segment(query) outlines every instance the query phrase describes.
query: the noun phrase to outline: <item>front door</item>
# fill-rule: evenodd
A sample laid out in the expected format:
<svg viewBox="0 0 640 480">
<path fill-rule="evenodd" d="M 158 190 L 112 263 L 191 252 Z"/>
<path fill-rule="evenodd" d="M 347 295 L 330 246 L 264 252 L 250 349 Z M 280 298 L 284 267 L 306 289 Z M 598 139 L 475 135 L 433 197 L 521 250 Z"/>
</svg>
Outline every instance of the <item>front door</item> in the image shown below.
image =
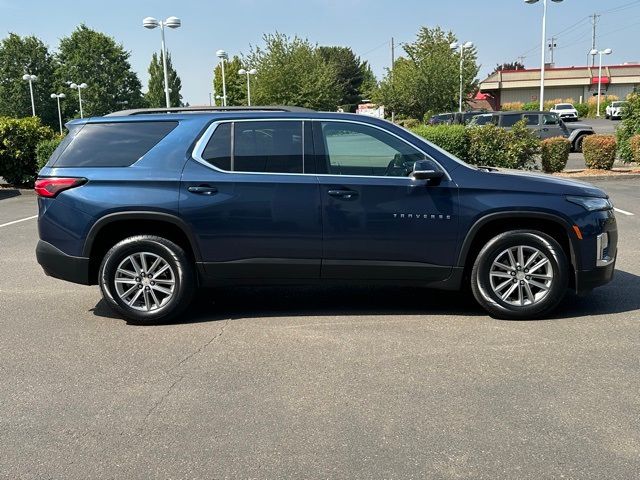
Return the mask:
<svg viewBox="0 0 640 480">
<path fill-rule="evenodd" d="M 350 121 L 314 121 L 314 142 L 318 163 L 319 178 L 322 207 L 323 235 L 323 253 L 322 278 L 338 279 L 405 280 L 431 282 L 446 279 L 450 274 L 455 255 L 457 215 L 457 187 L 446 175 L 439 185 L 433 185 L 410 177 L 414 162 L 426 158 L 424 154 L 400 138 L 376 126 Z"/>
<path fill-rule="evenodd" d="M 213 279 L 243 279 L 264 283 L 264 279 L 318 279 L 320 275 L 321 235 L 320 196 L 311 147 L 311 126 L 309 122 L 286 120 L 243 121 L 236 120 L 212 125 L 184 169 L 180 193 L 180 209 L 182 217 L 189 223 L 199 245 L 205 273 Z"/>
</svg>

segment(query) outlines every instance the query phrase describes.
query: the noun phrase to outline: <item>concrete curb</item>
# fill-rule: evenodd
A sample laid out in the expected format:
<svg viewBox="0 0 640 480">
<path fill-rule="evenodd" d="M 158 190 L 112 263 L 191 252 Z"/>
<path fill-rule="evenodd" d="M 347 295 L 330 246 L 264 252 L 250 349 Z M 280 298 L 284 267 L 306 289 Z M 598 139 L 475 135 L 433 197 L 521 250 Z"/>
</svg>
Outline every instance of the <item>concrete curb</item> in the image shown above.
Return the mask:
<svg viewBox="0 0 640 480">
<path fill-rule="evenodd" d="M 553 175 L 559 178 L 580 180 L 583 181 L 609 180 L 633 180 L 640 179 L 640 174 L 622 174 L 618 175 L 599 175 L 595 176 L 581 175 L 563 176 L 557 175 Z"/>
</svg>

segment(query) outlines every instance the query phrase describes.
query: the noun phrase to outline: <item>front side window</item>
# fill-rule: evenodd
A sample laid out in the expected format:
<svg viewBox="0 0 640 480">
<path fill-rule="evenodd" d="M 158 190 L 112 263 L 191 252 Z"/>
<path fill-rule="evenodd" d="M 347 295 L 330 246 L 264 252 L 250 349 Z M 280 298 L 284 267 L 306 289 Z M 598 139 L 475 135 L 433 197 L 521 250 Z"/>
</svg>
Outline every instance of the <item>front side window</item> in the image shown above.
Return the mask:
<svg viewBox="0 0 640 480">
<path fill-rule="evenodd" d="M 425 159 L 425 155 L 412 146 L 392 135 L 379 129 L 366 125 L 344 122 L 321 122 L 321 128 L 325 152 L 326 171 L 331 175 L 385 176 L 407 177 L 413 170 L 413 166 L 416 161 Z"/>
<path fill-rule="evenodd" d="M 219 169 L 227 171 L 267 173 L 304 173 L 303 136 L 303 123 L 299 121 L 250 121 L 246 122 L 231 122 L 218 125 L 201 154 L 202 159 Z"/>
<path fill-rule="evenodd" d="M 560 122 L 558 122 L 558 118 L 554 115 L 548 114 L 544 114 L 543 117 L 543 124 L 546 125 L 556 125 Z"/>
<path fill-rule="evenodd" d="M 526 125 L 529 126 L 538 126 L 539 121 L 539 117 L 538 114 L 526 114 L 522 117 L 526 120 Z"/>
</svg>

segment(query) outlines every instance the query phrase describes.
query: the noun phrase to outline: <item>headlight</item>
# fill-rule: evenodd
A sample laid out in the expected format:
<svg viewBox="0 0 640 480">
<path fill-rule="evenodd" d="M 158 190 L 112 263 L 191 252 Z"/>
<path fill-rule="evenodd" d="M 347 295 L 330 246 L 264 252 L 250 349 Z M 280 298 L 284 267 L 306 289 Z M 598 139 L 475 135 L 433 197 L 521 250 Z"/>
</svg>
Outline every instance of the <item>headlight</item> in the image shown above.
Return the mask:
<svg viewBox="0 0 640 480">
<path fill-rule="evenodd" d="M 570 202 L 577 204 L 583 207 L 588 211 L 592 211 L 607 210 L 613 208 L 613 206 L 610 201 L 606 198 L 594 197 L 581 197 L 567 196 L 566 199 Z"/>
</svg>

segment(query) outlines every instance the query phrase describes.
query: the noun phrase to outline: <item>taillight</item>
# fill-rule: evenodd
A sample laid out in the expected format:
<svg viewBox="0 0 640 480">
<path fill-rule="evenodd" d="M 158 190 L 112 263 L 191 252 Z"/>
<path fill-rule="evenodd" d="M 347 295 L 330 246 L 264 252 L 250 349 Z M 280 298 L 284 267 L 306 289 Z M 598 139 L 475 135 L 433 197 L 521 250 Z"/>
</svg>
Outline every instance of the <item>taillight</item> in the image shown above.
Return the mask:
<svg viewBox="0 0 640 480">
<path fill-rule="evenodd" d="M 45 177 L 36 179 L 34 189 L 37 194 L 42 197 L 52 198 L 56 196 L 61 192 L 65 190 L 79 186 L 87 182 L 87 178 L 57 177 Z"/>
</svg>

